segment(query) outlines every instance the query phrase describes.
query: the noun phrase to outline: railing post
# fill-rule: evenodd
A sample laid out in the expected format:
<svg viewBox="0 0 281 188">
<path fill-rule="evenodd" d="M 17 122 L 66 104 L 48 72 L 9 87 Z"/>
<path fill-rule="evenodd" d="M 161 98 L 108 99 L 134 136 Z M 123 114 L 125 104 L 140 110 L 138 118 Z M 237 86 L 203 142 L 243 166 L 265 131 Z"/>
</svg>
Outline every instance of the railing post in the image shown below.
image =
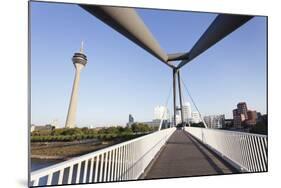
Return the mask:
<svg viewBox="0 0 281 188">
<path fill-rule="evenodd" d="M 110 181 L 114 181 L 114 175 L 116 174 L 114 174 L 116 166 L 115 164 L 116 160 L 116 156 L 115 158 L 116 154 L 115 153 L 116 149 L 115 148 L 112 152 L 112 161 L 111 176 Z"/>
<path fill-rule="evenodd" d="M 72 180 L 73 176 L 72 178 L 73 170 L 73 165 L 71 165 L 69 171 L 68 180 L 68 184 L 71 184 L 72 182 Z"/>
<path fill-rule="evenodd" d="M 254 153 L 253 151 L 253 153 L 255 161 L 256 168 L 255 171 L 260 171 L 258 158 L 257 157 L 257 150 L 254 139 L 251 135 L 250 139 L 251 137 L 251 141 Z"/>
<path fill-rule="evenodd" d="M 133 165 L 132 160 L 132 143 L 130 143 L 129 146 L 129 168 L 128 175 L 128 179 L 132 179 L 132 165 L 133 167 L 132 163 Z"/>
<path fill-rule="evenodd" d="M 47 185 L 51 185 L 52 181 L 53 173 L 51 173 L 48 175 L 47 184 Z"/>
<path fill-rule="evenodd" d="M 94 162 L 94 158 L 91 158 L 91 162 L 89 176 L 89 183 L 92 183 L 93 177 L 93 172 L 94 164 L 93 166 Z"/>
<path fill-rule="evenodd" d="M 99 178 L 99 182 L 102 182 L 103 180 L 103 173 L 104 159 L 104 153 L 101 154 L 100 167 Z"/>
<path fill-rule="evenodd" d="M 136 172 L 135 174 L 136 168 L 136 162 L 135 164 L 136 160 L 136 154 L 135 147 L 136 143 L 133 143 L 132 150 L 133 150 L 132 153 L 133 156 L 132 157 L 133 161 L 132 159 L 133 163 L 132 166 L 133 164 L 132 171 L 132 179 L 135 179 L 135 176 Z"/>
<path fill-rule="evenodd" d="M 96 156 L 95 168 L 94 181 L 95 182 L 99 181 L 98 180 L 98 175 L 99 169 L 98 171 L 99 167 L 99 155 Z"/>
<path fill-rule="evenodd" d="M 247 154 L 247 159 L 248 167 L 247 169 L 250 173 L 252 170 L 252 166 L 253 166 L 251 157 L 250 153 L 251 155 L 250 150 L 250 146 L 248 141 L 248 137 L 247 136 L 243 137 L 245 138 L 244 142 L 245 140 L 245 145 L 247 149 L 246 148 Z"/>
<path fill-rule="evenodd" d="M 110 181 L 111 175 L 112 161 L 111 156 L 112 158 L 112 150 L 109 151 L 108 167 L 108 173 L 106 181 L 108 181 L 106 182 Z"/>
<path fill-rule="evenodd" d="M 120 176 L 122 176 L 122 172 L 123 158 L 123 146 L 120 147 L 120 151 L 119 166 L 118 181 L 120 181 L 122 177 Z"/>
<path fill-rule="evenodd" d="M 126 157 L 127 152 L 126 154 L 127 150 L 125 149 L 127 149 L 127 145 L 124 145 L 124 150 L 123 154 L 124 152 L 123 156 L 124 154 L 123 161 L 123 170 L 122 179 L 120 180 L 125 180 L 126 178 L 126 163 L 127 157 L 126 159 L 127 155 Z"/>
<path fill-rule="evenodd" d="M 64 169 L 63 169 L 59 171 L 59 176 L 58 185 L 61 185 L 63 180 Z"/>
<path fill-rule="evenodd" d="M 245 148 L 244 149 L 243 136 L 242 135 L 238 136 L 239 138 L 239 144 L 241 152 L 241 161 L 240 162 L 243 166 L 243 171 L 244 169 L 246 165 L 245 166 L 246 161 Z"/>
<path fill-rule="evenodd" d="M 253 155 L 253 152 L 254 154 L 252 143 L 251 138 L 249 135 L 248 140 L 250 151 L 250 155 L 252 163 L 252 168 L 251 172 L 255 172 L 256 170 L 256 166 L 255 159 Z"/>
<path fill-rule="evenodd" d="M 83 177 L 83 183 L 86 183 L 87 176 L 88 166 L 88 158 L 85 162 L 84 170 Z"/>
<path fill-rule="evenodd" d="M 114 165 L 115 163 L 114 168 L 114 175 L 113 178 L 115 182 L 117 179 L 117 175 L 118 161 L 118 157 L 119 153 L 118 155 L 119 148 L 116 148 L 115 151 L 115 160 Z"/>
<path fill-rule="evenodd" d="M 76 184 L 79 183 L 80 175 L 81 162 L 82 164 L 81 160 L 78 164 L 76 176 Z"/>
<path fill-rule="evenodd" d="M 263 150 L 264 151 L 265 151 L 263 147 L 262 148 L 262 144 L 263 146 L 262 141 L 264 139 L 260 138 L 259 139 L 259 144 L 261 156 L 262 160 L 263 168 L 264 171 L 268 170 L 266 169 L 265 158 Z"/>
<path fill-rule="evenodd" d="M 107 169 L 108 163 L 107 165 L 108 161 L 108 152 L 106 152 L 105 155 L 105 159 L 104 163 L 105 167 L 104 168 L 104 174 L 103 181 L 106 181 L 107 175 Z"/>
<path fill-rule="evenodd" d="M 254 137 L 256 147 L 256 151 L 259 164 L 259 171 L 262 171 L 263 170 L 263 166 L 262 161 L 261 154 L 260 150 L 261 151 L 259 146 L 258 139 L 259 138 Z"/>
</svg>

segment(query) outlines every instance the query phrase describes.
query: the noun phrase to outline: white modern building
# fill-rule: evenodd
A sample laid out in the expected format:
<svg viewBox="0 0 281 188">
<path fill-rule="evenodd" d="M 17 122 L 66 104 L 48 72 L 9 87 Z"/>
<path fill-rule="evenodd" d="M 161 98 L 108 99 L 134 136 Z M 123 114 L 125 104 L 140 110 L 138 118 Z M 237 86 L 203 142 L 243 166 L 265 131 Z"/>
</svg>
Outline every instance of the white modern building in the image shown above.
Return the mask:
<svg viewBox="0 0 281 188">
<path fill-rule="evenodd" d="M 189 102 L 187 102 L 183 104 L 182 108 L 183 114 L 183 118 L 185 122 L 189 122 L 192 118 L 192 115 L 191 106 Z"/>
<path fill-rule="evenodd" d="M 181 122 L 181 114 L 179 110 L 179 114 L 176 115 L 176 125 L 180 124 Z"/>
<path fill-rule="evenodd" d="M 201 122 L 201 120 L 199 112 L 195 111 L 191 113 L 192 115 L 192 121 L 193 123 L 197 123 Z"/>
<path fill-rule="evenodd" d="M 211 115 L 207 116 L 204 116 L 204 120 L 208 127 L 209 128 L 223 128 L 225 123 L 225 115 Z"/>
<path fill-rule="evenodd" d="M 161 119 L 165 120 L 169 120 L 170 118 L 170 114 L 168 108 L 164 106 L 156 106 L 154 109 L 154 120 L 161 120 Z"/>
</svg>

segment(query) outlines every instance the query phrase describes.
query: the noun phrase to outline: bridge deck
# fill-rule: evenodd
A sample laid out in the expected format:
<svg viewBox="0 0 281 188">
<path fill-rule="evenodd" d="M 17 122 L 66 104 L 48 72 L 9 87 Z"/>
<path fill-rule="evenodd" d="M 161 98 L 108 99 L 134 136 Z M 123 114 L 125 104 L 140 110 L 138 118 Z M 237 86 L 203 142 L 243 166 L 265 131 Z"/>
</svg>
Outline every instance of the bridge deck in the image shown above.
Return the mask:
<svg viewBox="0 0 281 188">
<path fill-rule="evenodd" d="M 144 179 L 163 178 L 174 177 L 191 176 L 206 175 L 225 174 L 237 172 L 237 171 L 203 146 L 186 132 L 183 130 L 176 130 L 171 136 L 167 143 L 153 164 L 147 170 L 144 174 Z"/>
</svg>

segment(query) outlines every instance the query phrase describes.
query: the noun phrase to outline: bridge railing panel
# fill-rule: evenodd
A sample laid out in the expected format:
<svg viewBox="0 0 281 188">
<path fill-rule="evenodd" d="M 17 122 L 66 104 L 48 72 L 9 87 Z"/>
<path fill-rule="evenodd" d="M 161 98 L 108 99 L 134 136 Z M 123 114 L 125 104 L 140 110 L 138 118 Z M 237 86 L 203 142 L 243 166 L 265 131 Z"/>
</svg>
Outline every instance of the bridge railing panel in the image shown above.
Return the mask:
<svg viewBox="0 0 281 188">
<path fill-rule="evenodd" d="M 139 178 L 145 169 L 168 139 L 175 130 L 175 128 L 170 128 L 159 131 L 134 139 L 112 146 L 81 156 L 35 171 L 31 173 L 30 177 L 31 183 L 30 181 L 31 186 L 55 185 L 84 183 L 105 182 L 112 181 L 133 180 Z"/>
<path fill-rule="evenodd" d="M 253 172 L 260 172 L 267 171 L 267 162 L 268 158 L 267 151 L 267 136 L 263 135 L 246 133 L 233 131 L 229 131 L 213 129 L 201 128 L 189 127 L 185 127 L 185 130 L 196 138 L 204 144 L 227 160 L 242 171 Z"/>
</svg>

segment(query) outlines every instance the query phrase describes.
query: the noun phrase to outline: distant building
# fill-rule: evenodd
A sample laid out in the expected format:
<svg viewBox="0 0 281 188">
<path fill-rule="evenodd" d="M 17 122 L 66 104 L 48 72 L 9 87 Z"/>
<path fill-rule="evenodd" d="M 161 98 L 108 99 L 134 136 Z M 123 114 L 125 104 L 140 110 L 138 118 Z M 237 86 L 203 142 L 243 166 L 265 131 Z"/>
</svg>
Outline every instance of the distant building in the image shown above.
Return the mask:
<svg viewBox="0 0 281 188">
<path fill-rule="evenodd" d="M 159 126 L 161 122 L 161 120 L 157 119 L 155 120 L 154 120 L 147 122 L 138 122 L 140 123 L 148 125 L 148 126 L 153 128 L 158 127 L 159 127 Z M 170 123 L 169 122 L 168 120 L 163 120 L 162 123 L 162 129 L 167 128 L 168 128 Z"/>
<path fill-rule="evenodd" d="M 163 119 L 164 120 L 168 120 L 170 117 L 169 111 L 167 107 L 163 106 L 156 106 L 154 109 L 154 120 L 159 120 Z"/>
<path fill-rule="evenodd" d="M 129 116 L 129 123 L 133 123 L 134 121 L 134 119 L 132 115 L 130 113 Z"/>
<path fill-rule="evenodd" d="M 137 122 L 140 123 L 145 124 L 152 128 L 159 127 L 159 126 L 161 122 L 162 119 L 162 129 L 165 128 L 167 128 L 169 126 L 170 118 L 170 114 L 168 108 L 164 106 L 159 105 L 154 108 L 154 114 L 153 119 L 152 121 L 144 122 Z"/>
<path fill-rule="evenodd" d="M 233 112 L 233 122 L 234 128 L 243 128 L 243 126 L 252 126 L 256 124 L 258 117 L 258 115 L 256 111 L 252 111 L 247 109 L 247 106 L 245 102 L 241 102 L 237 104 L 237 109 L 234 109 Z"/>
<path fill-rule="evenodd" d="M 180 124 L 182 122 L 181 119 L 181 111 L 177 111 L 178 113 L 176 115 L 176 125 Z"/>
<path fill-rule="evenodd" d="M 197 123 L 201 122 L 200 116 L 199 112 L 195 111 L 193 112 L 192 113 L 192 121 L 193 123 Z"/>
<path fill-rule="evenodd" d="M 248 125 L 255 125 L 257 121 L 257 112 L 255 111 L 248 110 L 247 114 L 248 118 L 245 123 Z"/>
<path fill-rule="evenodd" d="M 179 105 L 177 106 L 176 107 L 177 111 L 176 112 L 176 116 L 177 114 L 176 119 L 179 115 L 178 119 L 179 118 L 177 122 L 178 123 L 176 124 L 181 123 L 181 112 L 184 112 L 183 113 L 183 121 L 187 123 L 190 122 L 191 122 L 192 118 L 192 115 L 191 106 L 189 102 L 187 102 L 182 105 L 182 111 L 181 110 L 181 109 Z"/>
<path fill-rule="evenodd" d="M 242 124 L 241 116 L 238 111 L 238 109 L 234 109 L 233 112 L 233 127 L 236 128 L 241 128 L 241 122 Z"/>
<path fill-rule="evenodd" d="M 50 125 L 52 124 L 40 125 L 36 125 L 32 124 L 31 127 L 31 132 L 36 131 L 47 130 L 51 130 L 55 129 L 55 126 Z"/>
<path fill-rule="evenodd" d="M 224 128 L 225 126 L 225 115 L 211 115 L 209 116 L 205 116 L 204 119 L 205 123 L 207 124 L 208 128 Z"/>
<path fill-rule="evenodd" d="M 154 120 L 146 122 L 137 122 L 139 123 L 148 125 L 150 127 L 159 127 L 161 120 L 157 120 L 159 119 L 155 120 Z"/>
<path fill-rule="evenodd" d="M 248 119 L 248 114 L 247 113 L 248 111 L 247 106 L 245 102 L 241 102 L 237 104 L 237 109 L 239 114 L 244 116 L 244 119 Z"/>
<path fill-rule="evenodd" d="M 192 118 L 191 106 L 189 102 L 185 103 L 184 103 L 182 107 L 183 115 L 184 122 L 189 122 Z"/>
<path fill-rule="evenodd" d="M 130 113 L 129 115 L 129 119 L 127 125 L 127 127 L 132 127 L 130 126 L 134 123 L 134 119 L 132 115 Z"/>
<path fill-rule="evenodd" d="M 225 119 L 224 123 L 225 121 L 225 128 L 232 128 L 233 126 L 233 119 Z"/>
</svg>

